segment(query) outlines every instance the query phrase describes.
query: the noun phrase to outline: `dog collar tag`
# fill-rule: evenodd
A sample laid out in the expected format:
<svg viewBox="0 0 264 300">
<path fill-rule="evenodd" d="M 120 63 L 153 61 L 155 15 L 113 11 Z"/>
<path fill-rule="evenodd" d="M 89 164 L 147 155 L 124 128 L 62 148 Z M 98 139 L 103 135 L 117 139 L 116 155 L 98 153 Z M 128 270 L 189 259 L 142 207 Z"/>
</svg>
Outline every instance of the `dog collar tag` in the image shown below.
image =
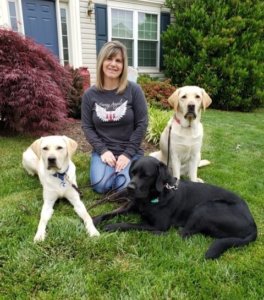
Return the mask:
<svg viewBox="0 0 264 300">
<path fill-rule="evenodd" d="M 65 180 L 61 181 L 61 186 L 64 187 L 66 186 L 66 182 L 64 181 Z"/>
<path fill-rule="evenodd" d="M 66 173 L 56 173 L 54 174 L 53 175 L 53 176 L 61 180 L 60 184 L 63 188 L 64 187 L 66 186 L 66 182 L 65 179 Z"/>
<path fill-rule="evenodd" d="M 155 204 L 159 203 L 159 199 L 158 198 L 154 198 L 156 199 L 152 199 L 150 202 L 153 204 Z"/>
</svg>

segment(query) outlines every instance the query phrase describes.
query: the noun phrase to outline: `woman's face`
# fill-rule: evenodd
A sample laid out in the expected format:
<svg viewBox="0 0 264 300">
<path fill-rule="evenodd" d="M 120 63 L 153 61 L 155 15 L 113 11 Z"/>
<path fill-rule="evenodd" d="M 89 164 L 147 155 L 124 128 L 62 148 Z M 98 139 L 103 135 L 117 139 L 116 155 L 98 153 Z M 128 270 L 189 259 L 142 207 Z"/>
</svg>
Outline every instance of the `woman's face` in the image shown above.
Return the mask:
<svg viewBox="0 0 264 300">
<path fill-rule="evenodd" d="M 116 54 L 117 55 L 110 58 L 107 58 L 103 63 L 103 71 L 105 78 L 114 79 L 118 79 L 120 76 L 123 70 L 123 58 L 121 52 L 119 52 Z"/>
</svg>

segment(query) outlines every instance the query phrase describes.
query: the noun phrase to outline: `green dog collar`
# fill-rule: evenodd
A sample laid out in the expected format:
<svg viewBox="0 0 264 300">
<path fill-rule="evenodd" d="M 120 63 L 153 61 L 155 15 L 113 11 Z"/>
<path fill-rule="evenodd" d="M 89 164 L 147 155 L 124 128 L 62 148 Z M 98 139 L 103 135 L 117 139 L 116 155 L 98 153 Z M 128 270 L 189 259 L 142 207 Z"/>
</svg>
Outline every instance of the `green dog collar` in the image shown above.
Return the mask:
<svg viewBox="0 0 264 300">
<path fill-rule="evenodd" d="M 156 204 L 159 203 L 159 199 L 157 198 L 155 198 L 150 201 L 152 204 Z"/>
</svg>

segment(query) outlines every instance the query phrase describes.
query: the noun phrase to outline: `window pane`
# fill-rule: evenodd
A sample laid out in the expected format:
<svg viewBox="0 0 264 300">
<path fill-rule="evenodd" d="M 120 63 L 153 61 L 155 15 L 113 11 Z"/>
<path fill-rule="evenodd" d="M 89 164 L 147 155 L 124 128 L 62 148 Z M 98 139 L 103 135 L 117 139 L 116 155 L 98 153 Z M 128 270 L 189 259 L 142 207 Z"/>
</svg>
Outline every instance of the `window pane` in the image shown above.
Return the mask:
<svg viewBox="0 0 264 300">
<path fill-rule="evenodd" d="M 17 32 L 18 30 L 18 25 L 17 20 L 16 9 L 15 2 L 10 1 L 9 3 L 8 1 L 9 11 L 10 21 L 12 30 Z"/>
<path fill-rule="evenodd" d="M 12 30 L 17 32 L 18 30 L 17 22 L 16 18 L 11 18 L 10 22 L 11 20 L 11 24 Z"/>
<path fill-rule="evenodd" d="M 138 65 L 141 67 L 156 67 L 157 65 L 157 42 L 151 41 L 139 41 L 138 44 Z"/>
<path fill-rule="evenodd" d="M 68 53 L 68 49 L 63 49 L 64 59 L 64 63 L 67 63 L 69 60 Z"/>
<path fill-rule="evenodd" d="M 14 2 L 10 2 L 8 3 L 9 7 L 9 10 L 10 16 L 15 17 L 16 17 L 16 13 L 15 4 Z"/>
<path fill-rule="evenodd" d="M 66 9 L 61 9 L 60 11 L 61 15 L 61 19 L 64 20 L 66 20 Z"/>
<path fill-rule="evenodd" d="M 62 36 L 63 46 L 64 48 L 68 48 L 68 40 L 67 36 Z"/>
<path fill-rule="evenodd" d="M 62 32 L 62 34 L 66 34 L 67 36 L 67 26 L 66 22 L 61 22 Z"/>
<path fill-rule="evenodd" d="M 138 35 L 139 39 L 150 40 L 157 40 L 157 35 L 158 29 L 157 31 L 158 24 L 157 19 L 157 15 L 153 14 L 139 13 L 138 16 Z"/>
<path fill-rule="evenodd" d="M 133 38 L 133 13 L 130 11 L 120 10 L 116 9 L 112 9 L 112 37 L 115 38 Z"/>
<path fill-rule="evenodd" d="M 68 63 L 69 63 L 69 55 L 68 38 L 67 21 L 67 16 L 65 7 L 60 9 L 61 17 L 61 21 L 62 39 L 63 50 L 64 60 L 64 65 Z"/>
<path fill-rule="evenodd" d="M 133 66 L 133 40 L 118 39 L 114 38 L 111 40 L 117 40 L 124 44 L 126 46 L 127 50 L 128 60 L 128 64 L 129 66 Z"/>
</svg>

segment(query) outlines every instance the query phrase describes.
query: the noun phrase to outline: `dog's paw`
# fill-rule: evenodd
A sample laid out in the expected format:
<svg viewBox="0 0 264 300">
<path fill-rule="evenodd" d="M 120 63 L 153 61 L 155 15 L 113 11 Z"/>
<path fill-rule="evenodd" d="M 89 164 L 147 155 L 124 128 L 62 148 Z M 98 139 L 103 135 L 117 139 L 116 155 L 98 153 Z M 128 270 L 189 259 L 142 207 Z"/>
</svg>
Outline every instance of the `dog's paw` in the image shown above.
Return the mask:
<svg viewBox="0 0 264 300">
<path fill-rule="evenodd" d="M 92 230 L 91 227 L 88 231 L 89 236 L 92 237 L 96 237 L 100 236 L 100 234 L 98 230 L 94 227 Z"/>
<path fill-rule="evenodd" d="M 96 226 L 102 222 L 103 220 L 104 219 L 100 216 L 96 216 L 98 217 L 93 217 L 92 220 L 93 220 L 93 224 Z"/>
<path fill-rule="evenodd" d="M 26 170 L 27 174 L 31 176 L 34 176 L 35 174 L 35 172 L 31 170 L 27 169 Z"/>
<path fill-rule="evenodd" d="M 37 232 L 34 238 L 34 243 L 41 242 L 45 240 L 45 232 Z"/>
<path fill-rule="evenodd" d="M 200 178 L 197 178 L 196 182 L 203 183 L 205 182 Z"/>
<path fill-rule="evenodd" d="M 117 224 L 109 224 L 104 227 L 104 231 L 111 232 L 117 231 L 119 229 L 119 225 Z"/>
</svg>

